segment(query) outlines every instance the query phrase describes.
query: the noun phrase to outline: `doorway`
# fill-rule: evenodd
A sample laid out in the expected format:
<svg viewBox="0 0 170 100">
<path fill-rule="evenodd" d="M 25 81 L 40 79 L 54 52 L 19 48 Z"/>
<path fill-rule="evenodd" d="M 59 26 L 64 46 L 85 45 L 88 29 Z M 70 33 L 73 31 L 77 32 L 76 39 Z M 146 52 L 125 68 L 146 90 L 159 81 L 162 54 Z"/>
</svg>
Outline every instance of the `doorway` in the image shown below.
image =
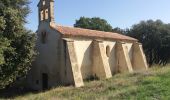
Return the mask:
<svg viewBox="0 0 170 100">
<path fill-rule="evenodd" d="M 48 74 L 44 73 L 42 75 L 42 89 L 44 90 L 48 89 Z"/>
</svg>

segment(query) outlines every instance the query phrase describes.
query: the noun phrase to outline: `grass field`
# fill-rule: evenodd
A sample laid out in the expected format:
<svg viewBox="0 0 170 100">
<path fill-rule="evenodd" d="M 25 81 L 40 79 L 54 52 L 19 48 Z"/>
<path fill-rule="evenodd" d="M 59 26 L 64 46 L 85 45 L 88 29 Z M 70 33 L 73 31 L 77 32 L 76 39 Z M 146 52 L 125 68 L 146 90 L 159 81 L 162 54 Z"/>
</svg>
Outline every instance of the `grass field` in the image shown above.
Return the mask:
<svg viewBox="0 0 170 100">
<path fill-rule="evenodd" d="M 168 67 L 155 67 L 150 69 L 146 72 L 133 73 L 129 74 L 130 73 L 116 75 L 112 78 L 107 80 L 103 80 L 88 82 L 86 82 L 84 87 L 80 88 L 68 87 L 61 87 L 44 92 L 38 93 L 28 93 L 23 95 L 12 97 L 13 99 L 20 100 L 170 100 L 170 67 L 166 66 Z M 0 97 L 0 99 L 5 99 L 2 97 Z"/>
</svg>

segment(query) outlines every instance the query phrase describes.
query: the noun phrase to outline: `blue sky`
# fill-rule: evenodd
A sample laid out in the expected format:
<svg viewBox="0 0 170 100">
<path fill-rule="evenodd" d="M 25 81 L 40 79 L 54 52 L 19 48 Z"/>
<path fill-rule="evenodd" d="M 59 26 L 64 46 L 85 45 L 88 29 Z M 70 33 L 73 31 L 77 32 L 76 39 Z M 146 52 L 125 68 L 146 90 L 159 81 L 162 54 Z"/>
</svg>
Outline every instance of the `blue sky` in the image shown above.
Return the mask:
<svg viewBox="0 0 170 100">
<path fill-rule="evenodd" d="M 55 22 L 58 24 L 68 26 L 73 26 L 73 23 L 74 25 L 76 19 L 78 19 L 82 16 L 89 17 L 99 17 L 105 19 L 114 27 L 119 27 L 124 29 L 127 28 L 131 27 L 132 25 L 137 23 L 143 20 L 154 19 L 152 20 L 160 19 L 164 22 L 166 23 L 170 23 L 170 0 L 55 0 Z M 40 0 L 30 0 L 30 4 L 31 12 L 28 16 L 27 18 L 28 24 L 25 25 L 27 28 L 33 30 L 31 31 L 36 31 L 36 30 L 38 26 L 38 14 L 37 5 L 39 1 Z"/>
</svg>

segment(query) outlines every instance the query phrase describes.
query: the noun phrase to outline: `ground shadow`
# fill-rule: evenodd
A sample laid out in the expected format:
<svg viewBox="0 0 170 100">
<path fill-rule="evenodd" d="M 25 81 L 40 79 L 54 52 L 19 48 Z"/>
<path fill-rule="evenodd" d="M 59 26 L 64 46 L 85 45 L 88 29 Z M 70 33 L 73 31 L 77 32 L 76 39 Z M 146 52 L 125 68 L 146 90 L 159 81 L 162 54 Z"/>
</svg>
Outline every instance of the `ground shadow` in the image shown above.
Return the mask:
<svg viewBox="0 0 170 100">
<path fill-rule="evenodd" d="M 47 91 L 49 90 L 39 91 L 33 90 L 26 88 L 18 88 L 14 87 L 16 88 L 1 89 L 0 92 L 0 99 L 14 99 L 15 97 L 22 96 L 32 93 L 34 94 L 38 94 L 38 93 Z"/>
</svg>

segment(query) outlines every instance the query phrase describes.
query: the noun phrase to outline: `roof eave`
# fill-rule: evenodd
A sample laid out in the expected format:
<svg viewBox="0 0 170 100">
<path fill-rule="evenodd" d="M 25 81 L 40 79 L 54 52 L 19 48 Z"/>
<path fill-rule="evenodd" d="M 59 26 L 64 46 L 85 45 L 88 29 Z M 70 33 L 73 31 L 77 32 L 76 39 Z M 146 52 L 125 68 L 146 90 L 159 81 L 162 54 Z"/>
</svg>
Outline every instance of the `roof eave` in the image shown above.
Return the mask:
<svg viewBox="0 0 170 100">
<path fill-rule="evenodd" d="M 138 40 L 136 39 L 132 40 L 128 39 L 124 39 L 110 38 L 103 37 L 89 36 L 83 36 L 83 38 L 90 39 L 99 39 L 103 40 L 116 41 L 120 41 L 124 42 L 122 41 L 133 42 L 138 42 Z M 82 36 L 77 36 L 73 35 L 63 34 L 63 38 L 82 38 Z"/>
</svg>

